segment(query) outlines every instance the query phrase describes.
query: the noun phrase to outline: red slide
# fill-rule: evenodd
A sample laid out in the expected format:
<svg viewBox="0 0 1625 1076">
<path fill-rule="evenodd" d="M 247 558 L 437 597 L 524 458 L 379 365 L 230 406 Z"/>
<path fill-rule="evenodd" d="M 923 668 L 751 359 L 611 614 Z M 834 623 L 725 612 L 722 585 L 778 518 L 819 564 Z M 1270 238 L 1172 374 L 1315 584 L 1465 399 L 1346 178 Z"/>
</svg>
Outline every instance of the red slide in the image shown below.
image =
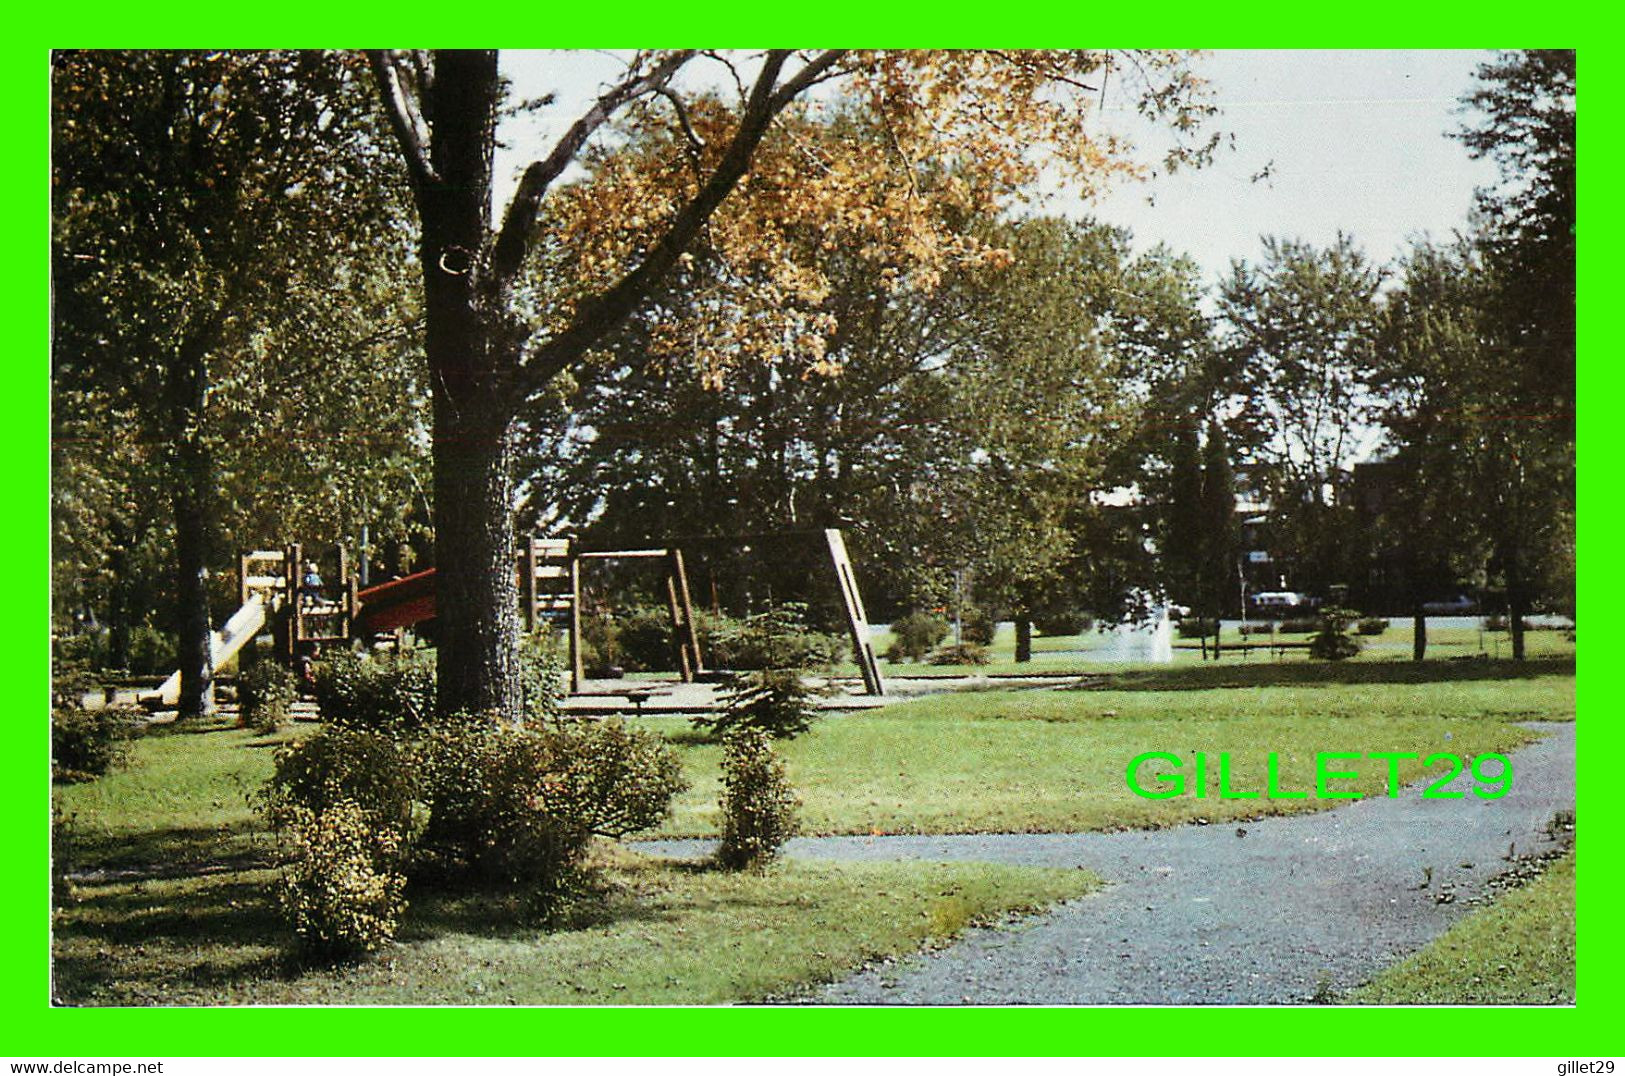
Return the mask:
<svg viewBox="0 0 1625 1076">
<path fill-rule="evenodd" d="M 435 618 L 436 574 L 433 568 L 360 590 L 356 595 L 360 606 L 356 629 L 359 635 L 382 633 Z"/>
</svg>

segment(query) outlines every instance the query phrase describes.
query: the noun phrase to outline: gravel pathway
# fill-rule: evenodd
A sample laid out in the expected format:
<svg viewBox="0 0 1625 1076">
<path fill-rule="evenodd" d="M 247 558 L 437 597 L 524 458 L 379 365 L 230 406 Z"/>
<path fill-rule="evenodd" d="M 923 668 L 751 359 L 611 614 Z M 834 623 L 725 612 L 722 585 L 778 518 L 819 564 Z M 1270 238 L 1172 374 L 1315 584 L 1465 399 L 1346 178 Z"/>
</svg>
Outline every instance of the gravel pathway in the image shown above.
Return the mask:
<svg viewBox="0 0 1625 1076">
<path fill-rule="evenodd" d="M 1368 799 L 1327 812 L 1236 823 L 1117 833 L 807 838 L 790 842 L 788 855 L 815 859 L 977 861 L 1088 868 L 1109 881 L 1103 891 L 1004 926 L 976 929 L 942 950 L 870 968 L 820 991 L 810 1000 L 833 1004 L 1290 1004 L 1353 987 L 1442 933 L 1509 863 L 1505 858 L 1554 848 L 1553 816 L 1575 808 L 1575 729 L 1573 723 L 1529 724 L 1547 735 L 1514 755 L 1515 786 L 1502 800 L 1424 800 L 1415 784 L 1395 798 Z M 683 857 L 704 855 L 710 841 L 640 843 L 645 852 Z"/>
</svg>

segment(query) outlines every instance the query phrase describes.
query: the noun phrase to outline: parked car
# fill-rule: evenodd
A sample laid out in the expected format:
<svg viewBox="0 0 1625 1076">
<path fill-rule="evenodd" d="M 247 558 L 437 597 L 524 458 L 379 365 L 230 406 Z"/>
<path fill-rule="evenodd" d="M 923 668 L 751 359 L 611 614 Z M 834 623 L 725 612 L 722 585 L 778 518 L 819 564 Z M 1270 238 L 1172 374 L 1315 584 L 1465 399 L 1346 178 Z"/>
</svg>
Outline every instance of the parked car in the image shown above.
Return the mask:
<svg viewBox="0 0 1625 1076">
<path fill-rule="evenodd" d="M 1422 608 L 1424 613 L 1428 615 L 1464 615 L 1473 613 L 1478 610 L 1478 603 L 1468 595 L 1459 594 L 1451 598 L 1443 600 L 1424 602 Z"/>
<path fill-rule="evenodd" d="M 1317 600 L 1301 592 L 1261 592 L 1249 596 L 1249 605 L 1256 612 L 1267 615 L 1282 614 L 1311 608 L 1319 604 Z"/>
</svg>

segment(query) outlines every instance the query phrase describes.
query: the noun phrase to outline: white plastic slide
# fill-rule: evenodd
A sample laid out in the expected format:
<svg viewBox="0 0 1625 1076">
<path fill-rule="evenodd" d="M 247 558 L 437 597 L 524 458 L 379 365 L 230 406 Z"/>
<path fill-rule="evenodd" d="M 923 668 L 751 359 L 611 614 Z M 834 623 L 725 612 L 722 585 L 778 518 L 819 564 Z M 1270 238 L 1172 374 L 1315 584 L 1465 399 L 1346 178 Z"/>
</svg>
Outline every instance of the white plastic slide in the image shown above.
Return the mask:
<svg viewBox="0 0 1625 1076">
<path fill-rule="evenodd" d="M 250 640 L 256 636 L 266 623 L 266 608 L 262 596 L 254 595 L 229 618 L 221 631 L 213 633 L 211 640 L 212 668 L 217 671 Z M 166 707 L 178 705 L 181 673 L 177 670 L 166 679 L 154 694 L 142 696 L 142 702 L 155 700 Z"/>
</svg>

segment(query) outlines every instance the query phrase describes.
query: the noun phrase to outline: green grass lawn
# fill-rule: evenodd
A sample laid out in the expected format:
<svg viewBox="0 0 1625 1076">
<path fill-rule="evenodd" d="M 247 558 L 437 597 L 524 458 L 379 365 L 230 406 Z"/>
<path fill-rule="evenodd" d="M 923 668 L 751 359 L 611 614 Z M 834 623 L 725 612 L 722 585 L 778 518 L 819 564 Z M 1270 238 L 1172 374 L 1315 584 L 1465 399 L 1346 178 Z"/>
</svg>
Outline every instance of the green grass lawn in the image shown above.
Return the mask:
<svg viewBox="0 0 1625 1076">
<path fill-rule="evenodd" d="M 606 872 L 613 893 L 592 923 L 546 932 L 502 914 L 489 898 L 414 893 L 399 940 L 369 960 L 344 968 L 301 968 L 285 957 L 286 934 L 267 896 L 275 871 L 250 870 L 79 886 L 79 900 L 58 917 L 55 948 L 57 998 L 74 1005 L 710 1004 L 752 1000 L 834 979 L 872 959 L 904 953 L 958 933 L 968 924 L 1078 896 L 1099 883 L 1087 872 L 972 864 L 784 864 L 765 874 L 733 874 L 693 868 L 622 852 Z"/>
<path fill-rule="evenodd" d="M 825 717 L 808 733 L 782 747 L 793 783 L 804 801 L 803 824 L 810 833 L 920 833 L 1095 830 L 1176 824 L 1200 817 L 1217 820 L 1324 808 L 1327 800 L 1144 799 L 1129 792 L 1123 774 L 1129 759 L 1144 751 L 1205 752 L 1212 779 L 1218 752 L 1231 751 L 1235 789 L 1261 788 L 1268 751 L 1280 752 L 1282 788 L 1302 789 L 1312 781 L 1313 753 L 1320 751 L 1448 751 L 1463 756 L 1515 748 L 1536 735 L 1511 722 L 1574 718 L 1573 663 L 1411 663 L 1167 666 L 1094 678 L 1086 690 L 973 692 L 929 696 L 869 712 Z M 694 788 L 681 797 L 665 834 L 706 835 L 717 832 L 717 747 L 690 741 L 681 745 Z M 1379 794 L 1385 778 L 1380 764 L 1371 763 L 1357 789 Z M 1401 765 L 1402 781 L 1423 775 L 1412 760 Z M 674 719 L 648 719 L 654 728 L 682 729 Z"/>
<path fill-rule="evenodd" d="M 1380 975 L 1352 996 L 1351 1002 L 1374 1005 L 1473 1004 L 1567 1004 L 1575 1001 L 1575 859 L 1572 851 L 1531 884 L 1502 895 L 1494 904 L 1461 920 L 1426 948 Z"/>
<path fill-rule="evenodd" d="M 733 876 L 620 855 L 608 869 L 613 891 L 600 922 L 547 934 L 495 910 L 491 901 L 416 892 L 400 939 L 379 958 L 349 970 L 300 969 L 286 963 L 286 935 L 270 900 L 272 845 L 250 808 L 250 798 L 270 773 L 275 742 L 237 729 L 213 727 L 151 735 L 133 744 L 131 766 L 90 784 L 58 787 L 55 799 L 69 822 L 78 898 L 59 912 L 55 937 L 59 995 L 74 1003 L 389 1003 L 700 1002 L 753 999 L 840 974 L 873 956 L 909 951 L 970 921 L 1077 895 L 1096 883 L 1086 873 L 972 865 L 787 864 L 767 876 Z M 1163 666 L 1094 676 L 1070 690 L 957 693 L 926 697 L 873 712 L 826 717 L 783 749 L 804 804 L 804 829 L 812 833 L 1063 831 L 1166 825 L 1203 817 L 1216 821 L 1325 806 L 1324 800 L 1143 799 L 1128 792 L 1122 772 L 1129 758 L 1147 750 L 1233 752 L 1237 787 L 1260 788 L 1266 751 L 1281 752 L 1285 787 L 1305 788 L 1314 751 L 1447 750 L 1462 755 L 1512 748 L 1534 736 L 1512 721 L 1573 719 L 1573 660 L 1547 660 L 1516 667 L 1504 662 L 1235 663 Z M 672 734 L 695 786 L 679 800 L 667 834 L 712 834 L 716 830 L 717 748 L 693 741 L 681 720 L 650 718 L 645 722 Z M 1372 764 L 1357 788 L 1380 793 L 1383 770 Z"/>
<path fill-rule="evenodd" d="M 497 898 L 414 891 L 399 940 L 376 958 L 349 969 L 298 968 L 286 956 L 289 934 L 275 911 L 273 845 L 249 807 L 249 797 L 271 772 L 273 742 L 226 727 L 152 735 L 135 743 L 130 766 L 93 783 L 57 787 L 57 805 L 71 820 L 70 863 L 78 880 L 54 924 L 55 987 L 59 1000 L 72 1004 L 393 1004 L 710 1003 L 754 999 L 838 976 L 873 958 L 909 952 L 981 920 L 1083 894 L 1099 882 L 1086 872 L 969 864 L 785 864 L 763 876 L 701 870 L 607 849 L 607 903 L 586 927 L 549 933 L 527 925 Z"/>
</svg>

